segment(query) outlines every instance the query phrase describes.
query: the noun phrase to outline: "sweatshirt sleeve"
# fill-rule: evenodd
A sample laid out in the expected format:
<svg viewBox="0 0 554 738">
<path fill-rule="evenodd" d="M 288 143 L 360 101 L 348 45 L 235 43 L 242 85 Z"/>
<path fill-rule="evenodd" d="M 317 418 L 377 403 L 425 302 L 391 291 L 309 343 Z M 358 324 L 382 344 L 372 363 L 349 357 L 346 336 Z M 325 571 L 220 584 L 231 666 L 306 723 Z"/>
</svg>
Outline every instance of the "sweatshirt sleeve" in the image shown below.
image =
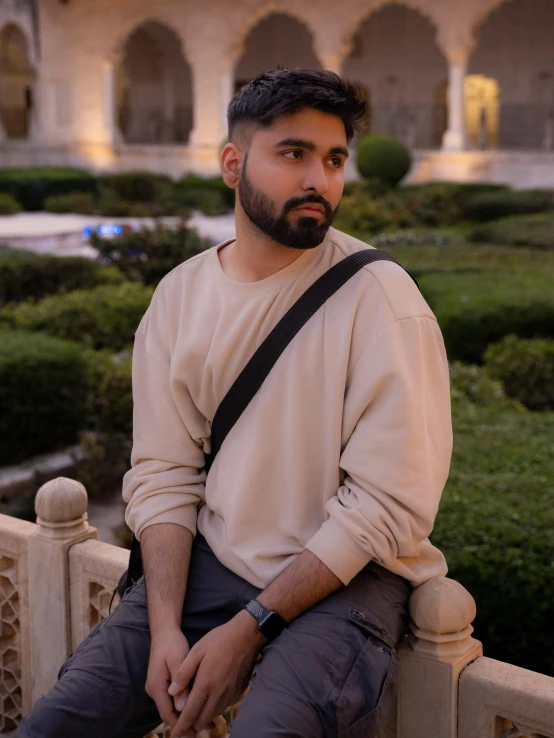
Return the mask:
<svg viewBox="0 0 554 738">
<path fill-rule="evenodd" d="M 191 432 L 192 428 L 201 429 L 203 420 L 195 406 L 184 383 L 172 376 L 167 321 L 164 311 L 163 297 L 156 295 L 136 334 L 133 355 L 133 445 L 130 470 L 125 474 L 123 482 L 123 497 L 127 504 L 125 520 L 138 538 L 146 527 L 160 523 L 176 523 L 196 533 L 197 507 L 204 500 L 205 462 L 202 439 Z"/>
<path fill-rule="evenodd" d="M 442 335 L 434 317 L 423 316 L 401 319 L 389 325 L 367 347 L 350 372 L 346 389 L 343 422 L 343 449 L 340 462 L 344 482 L 326 506 L 329 517 L 306 545 L 345 585 L 372 559 L 386 567 L 400 557 L 418 557 L 432 530 L 441 495 L 448 476 L 452 447 L 452 436 L 448 366 Z"/>
</svg>

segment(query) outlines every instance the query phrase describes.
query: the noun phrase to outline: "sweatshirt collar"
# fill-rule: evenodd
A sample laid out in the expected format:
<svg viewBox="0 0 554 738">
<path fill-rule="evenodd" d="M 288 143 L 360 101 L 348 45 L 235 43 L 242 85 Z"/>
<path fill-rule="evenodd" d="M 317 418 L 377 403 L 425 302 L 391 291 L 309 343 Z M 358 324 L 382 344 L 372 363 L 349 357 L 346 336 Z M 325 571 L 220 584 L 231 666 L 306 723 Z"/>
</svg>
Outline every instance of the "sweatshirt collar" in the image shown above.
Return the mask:
<svg viewBox="0 0 554 738">
<path fill-rule="evenodd" d="M 288 283 L 293 282 L 304 269 L 322 257 L 328 237 L 327 235 L 325 240 L 317 247 L 303 251 L 299 257 L 290 264 L 268 277 L 254 282 L 239 282 L 228 277 L 222 269 L 218 253 L 223 247 L 233 242 L 234 238 L 228 240 L 213 248 L 210 253 L 210 266 L 212 273 L 216 280 L 223 289 L 238 296 L 247 297 L 253 297 L 279 290 Z"/>
</svg>

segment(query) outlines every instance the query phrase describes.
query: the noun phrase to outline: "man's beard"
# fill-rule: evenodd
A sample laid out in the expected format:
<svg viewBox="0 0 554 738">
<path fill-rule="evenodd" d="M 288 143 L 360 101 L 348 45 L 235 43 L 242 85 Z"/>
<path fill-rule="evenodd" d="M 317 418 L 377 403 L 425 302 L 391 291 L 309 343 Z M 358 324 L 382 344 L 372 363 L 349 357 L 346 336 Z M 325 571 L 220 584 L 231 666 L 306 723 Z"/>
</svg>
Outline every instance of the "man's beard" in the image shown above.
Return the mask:
<svg viewBox="0 0 554 738">
<path fill-rule="evenodd" d="M 241 204 L 247 216 L 258 229 L 276 242 L 285 246 L 297 249 L 312 249 L 322 243 L 338 211 L 338 207 L 334 210 L 324 198 L 313 194 L 302 197 L 290 198 L 283 206 L 281 214 L 275 218 L 276 208 L 272 200 L 260 190 L 255 188 L 249 180 L 246 173 L 246 164 L 247 158 L 245 158 L 238 189 Z M 302 216 L 294 223 L 290 223 L 286 217 L 289 211 L 307 203 L 317 203 L 323 206 L 325 210 L 325 216 L 323 222 L 319 223 L 319 217 Z"/>
</svg>

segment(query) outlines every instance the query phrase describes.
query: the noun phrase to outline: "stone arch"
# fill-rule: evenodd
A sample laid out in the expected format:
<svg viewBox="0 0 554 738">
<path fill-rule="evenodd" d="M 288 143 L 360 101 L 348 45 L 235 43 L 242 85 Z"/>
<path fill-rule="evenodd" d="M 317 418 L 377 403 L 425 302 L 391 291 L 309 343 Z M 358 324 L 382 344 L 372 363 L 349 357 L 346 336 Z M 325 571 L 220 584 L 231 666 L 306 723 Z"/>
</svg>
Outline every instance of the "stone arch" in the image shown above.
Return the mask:
<svg viewBox="0 0 554 738">
<path fill-rule="evenodd" d="M 193 121 L 193 101 L 191 69 L 183 53 L 180 36 L 170 26 L 157 20 L 147 20 L 135 26 L 116 47 L 115 100 L 117 124 L 126 143 L 149 144 L 166 144 L 187 143 L 191 132 Z"/>
<path fill-rule="evenodd" d="M 235 85 L 236 89 L 263 70 L 279 66 L 321 68 L 321 64 L 314 50 L 313 36 L 308 26 L 288 13 L 280 12 L 274 12 L 262 18 L 250 31 L 244 42 L 242 56 L 237 60 L 235 68 Z"/>
<path fill-rule="evenodd" d="M 440 146 L 446 123 L 446 100 L 436 91 L 447 82 L 448 70 L 446 61 L 436 42 L 436 28 L 424 14 L 404 4 L 388 2 L 365 18 L 352 38 L 350 52 L 343 63 L 342 71 L 345 76 L 369 89 L 372 105 L 371 127 L 373 133 L 388 133 L 402 139 L 410 148 L 435 148 Z M 402 54 L 398 54 L 398 48 L 402 48 Z"/>
<path fill-rule="evenodd" d="M 433 26 L 437 33 L 441 21 L 436 13 L 438 5 L 430 0 L 370 0 L 370 2 L 363 0 L 356 9 L 350 16 L 344 26 L 342 37 L 343 41 L 342 46 L 345 56 L 351 53 L 355 39 L 361 25 L 369 20 L 373 14 L 377 13 L 389 5 L 398 5 L 414 11 L 425 17 Z"/>
<path fill-rule="evenodd" d="M 29 45 L 25 35 L 19 26 L 13 23 L 7 23 L 0 32 L 0 119 L 4 133 L 8 139 L 25 139 L 29 137 L 31 130 L 31 122 L 34 104 L 34 94 L 35 74 L 30 59 Z"/>
<path fill-rule="evenodd" d="M 468 75 L 479 75 L 495 81 L 498 85 L 500 98 L 498 132 L 498 147 L 505 149 L 517 149 L 538 150 L 551 148 L 552 130 L 554 123 L 554 46 L 552 42 L 552 30 L 554 26 L 554 4 L 549 0 L 508 0 L 497 6 L 475 31 L 476 41 L 468 66 Z"/>
</svg>

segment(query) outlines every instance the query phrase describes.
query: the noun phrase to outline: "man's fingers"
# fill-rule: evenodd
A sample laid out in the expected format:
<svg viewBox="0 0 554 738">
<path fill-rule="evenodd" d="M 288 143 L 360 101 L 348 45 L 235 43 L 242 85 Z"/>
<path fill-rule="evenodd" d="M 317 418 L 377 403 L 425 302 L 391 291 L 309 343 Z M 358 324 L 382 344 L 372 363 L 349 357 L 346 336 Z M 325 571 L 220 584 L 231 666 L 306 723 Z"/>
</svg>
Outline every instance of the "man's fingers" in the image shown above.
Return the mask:
<svg viewBox="0 0 554 738">
<path fill-rule="evenodd" d="M 172 728 L 176 725 L 179 715 L 175 710 L 173 705 L 173 701 L 164 688 L 156 689 L 152 696 L 158 710 L 163 721 Z"/>
<path fill-rule="evenodd" d="M 204 708 L 209 697 L 209 690 L 200 684 L 196 683 L 192 689 L 187 699 L 183 710 L 172 733 L 172 738 L 184 738 L 193 727 L 196 722 L 198 717 Z"/>
<path fill-rule="evenodd" d="M 193 649 L 189 653 L 176 672 L 173 676 L 173 680 L 168 690 L 170 695 L 174 696 L 179 694 L 188 688 L 189 684 L 195 675 L 197 671 L 202 658 L 201 654 Z"/>
</svg>

